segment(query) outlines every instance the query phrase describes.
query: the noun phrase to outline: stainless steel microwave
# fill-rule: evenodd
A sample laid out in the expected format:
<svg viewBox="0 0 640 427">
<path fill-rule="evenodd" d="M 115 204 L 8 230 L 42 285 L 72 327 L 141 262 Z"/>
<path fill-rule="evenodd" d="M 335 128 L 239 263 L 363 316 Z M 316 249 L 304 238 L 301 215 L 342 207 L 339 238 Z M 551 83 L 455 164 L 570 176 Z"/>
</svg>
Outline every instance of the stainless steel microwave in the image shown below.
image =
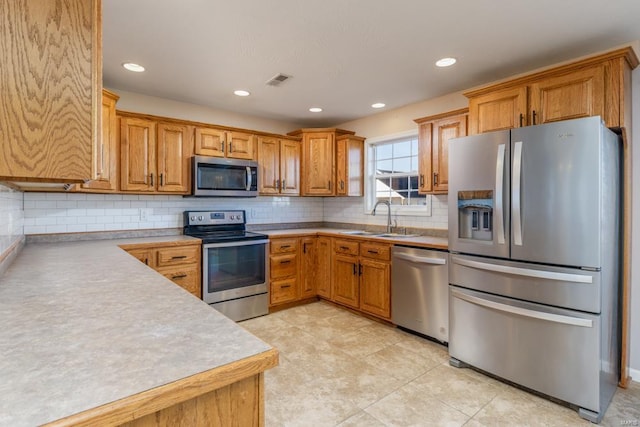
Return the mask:
<svg viewBox="0 0 640 427">
<path fill-rule="evenodd" d="M 258 194 L 258 163 L 254 161 L 203 156 L 194 156 L 192 162 L 192 195 L 199 197 L 256 197 Z"/>
</svg>

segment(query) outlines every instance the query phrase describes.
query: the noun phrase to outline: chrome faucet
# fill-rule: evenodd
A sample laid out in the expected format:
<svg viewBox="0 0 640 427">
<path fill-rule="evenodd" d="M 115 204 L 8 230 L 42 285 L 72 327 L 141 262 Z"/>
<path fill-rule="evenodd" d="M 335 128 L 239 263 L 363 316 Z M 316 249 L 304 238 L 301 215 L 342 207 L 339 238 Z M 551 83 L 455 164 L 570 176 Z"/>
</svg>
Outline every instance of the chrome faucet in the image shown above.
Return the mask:
<svg viewBox="0 0 640 427">
<path fill-rule="evenodd" d="M 387 228 L 387 233 L 391 233 L 391 227 L 392 229 L 391 222 L 391 209 L 390 204 L 389 202 L 385 200 L 380 200 L 382 201 L 379 201 L 375 204 L 372 213 L 373 216 L 377 215 L 376 214 L 376 209 L 378 205 L 382 204 L 386 205 L 388 209 Z"/>
</svg>

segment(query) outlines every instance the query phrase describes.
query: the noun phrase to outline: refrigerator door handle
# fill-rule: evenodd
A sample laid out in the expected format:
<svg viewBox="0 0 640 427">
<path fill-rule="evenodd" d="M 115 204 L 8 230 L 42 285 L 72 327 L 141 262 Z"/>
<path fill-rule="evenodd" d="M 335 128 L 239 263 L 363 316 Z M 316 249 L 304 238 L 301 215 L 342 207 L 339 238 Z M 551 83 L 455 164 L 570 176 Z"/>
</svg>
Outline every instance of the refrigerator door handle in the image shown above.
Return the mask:
<svg viewBox="0 0 640 427">
<path fill-rule="evenodd" d="M 393 256 L 410 262 L 417 263 L 427 264 L 446 265 L 446 259 L 440 258 L 430 258 L 411 255 L 407 254 L 397 253 Z"/>
<path fill-rule="evenodd" d="M 473 268 L 507 274 L 550 280 L 580 283 L 593 283 L 593 276 L 589 275 L 582 275 L 565 273 L 530 269 L 485 263 L 471 260 L 456 258 L 452 258 L 452 262 L 456 264 Z"/>
<path fill-rule="evenodd" d="M 514 146 L 513 174 L 512 183 L 513 188 L 512 199 L 512 213 L 513 233 L 514 245 L 522 246 L 522 227 L 521 204 L 521 186 L 522 164 L 522 141 L 517 141 Z"/>
<path fill-rule="evenodd" d="M 496 166 L 496 205 L 495 209 L 496 217 L 497 239 L 498 244 L 505 244 L 504 216 L 503 203 L 504 181 L 505 144 L 500 144 L 498 147 Z"/>
<path fill-rule="evenodd" d="M 465 294 L 457 290 L 451 289 L 451 295 L 455 297 L 476 305 L 503 312 L 514 314 L 519 316 L 533 318 L 546 321 L 582 327 L 593 328 L 593 321 L 589 319 L 578 318 L 574 317 L 532 310 L 500 303 L 477 297 Z"/>
</svg>

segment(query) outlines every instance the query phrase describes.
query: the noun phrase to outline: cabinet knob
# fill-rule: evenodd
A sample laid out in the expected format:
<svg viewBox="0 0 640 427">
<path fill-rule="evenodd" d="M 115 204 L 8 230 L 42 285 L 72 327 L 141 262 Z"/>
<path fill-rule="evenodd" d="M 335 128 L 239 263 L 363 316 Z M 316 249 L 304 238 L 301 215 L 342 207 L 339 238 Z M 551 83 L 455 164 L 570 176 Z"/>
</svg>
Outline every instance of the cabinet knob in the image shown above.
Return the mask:
<svg viewBox="0 0 640 427">
<path fill-rule="evenodd" d="M 520 113 L 519 118 L 519 126 L 522 127 L 523 127 L 524 114 Z"/>
<path fill-rule="evenodd" d="M 162 186 L 164 185 L 163 180 L 164 182 L 163 178 L 163 175 L 165 174 L 161 173 L 160 174 L 159 178 L 160 182 L 159 185 Z"/>
<path fill-rule="evenodd" d="M 422 173 L 420 176 L 419 182 L 420 180 L 419 186 L 422 187 L 424 186 L 424 176 Z"/>
<path fill-rule="evenodd" d="M 439 174 L 435 173 L 433 175 L 433 185 L 436 186 L 438 185 L 438 175 Z"/>
<path fill-rule="evenodd" d="M 536 125 L 536 120 L 537 114 L 535 110 L 533 110 L 532 115 L 532 124 L 535 125 Z"/>
<path fill-rule="evenodd" d="M 154 175 L 152 172 L 150 175 L 150 186 L 152 186 L 153 188 L 154 184 Z"/>
</svg>

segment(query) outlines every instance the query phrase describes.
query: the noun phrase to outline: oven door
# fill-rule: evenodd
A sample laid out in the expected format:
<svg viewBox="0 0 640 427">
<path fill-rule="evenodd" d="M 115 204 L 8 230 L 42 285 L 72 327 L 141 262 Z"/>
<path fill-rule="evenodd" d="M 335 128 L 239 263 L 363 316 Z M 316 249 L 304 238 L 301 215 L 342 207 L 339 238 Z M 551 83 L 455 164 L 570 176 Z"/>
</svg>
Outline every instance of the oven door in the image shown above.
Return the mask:
<svg viewBox="0 0 640 427">
<path fill-rule="evenodd" d="M 268 289 L 266 279 L 267 273 L 266 268 L 267 246 L 268 240 L 260 240 L 238 241 L 219 243 L 203 244 L 203 300 L 208 303 L 213 303 L 266 293 Z"/>
</svg>

